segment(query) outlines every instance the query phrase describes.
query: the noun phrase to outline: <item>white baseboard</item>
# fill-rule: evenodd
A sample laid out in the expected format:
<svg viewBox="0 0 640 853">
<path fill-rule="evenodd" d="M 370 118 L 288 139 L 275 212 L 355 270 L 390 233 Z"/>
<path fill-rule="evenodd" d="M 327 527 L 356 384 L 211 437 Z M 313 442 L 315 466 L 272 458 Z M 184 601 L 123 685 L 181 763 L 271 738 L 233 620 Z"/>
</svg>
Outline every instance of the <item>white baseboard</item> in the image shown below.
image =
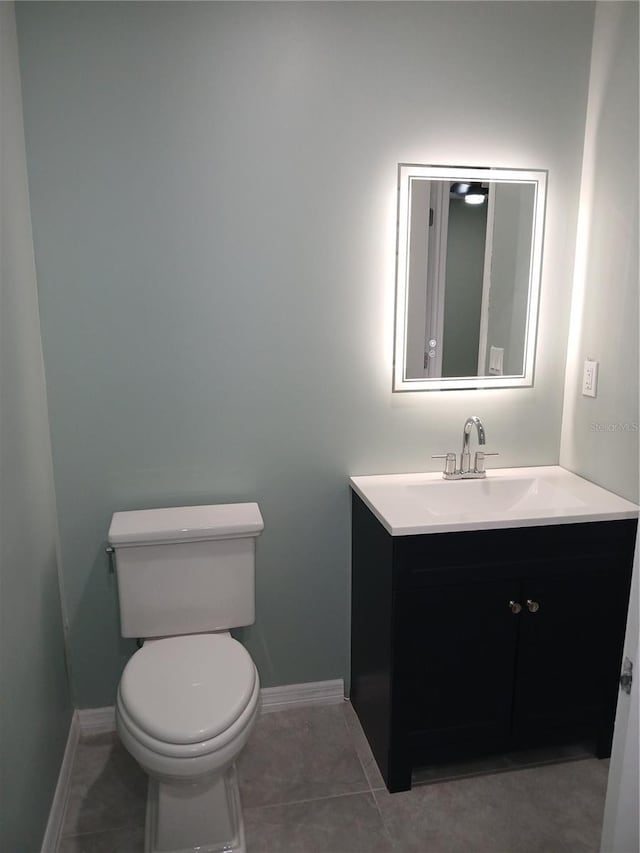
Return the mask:
<svg viewBox="0 0 640 853">
<path fill-rule="evenodd" d="M 72 715 L 66 746 L 63 757 L 41 848 L 41 853 L 51 853 L 57 851 L 70 789 L 72 772 L 75 755 L 80 736 L 80 725 L 77 710 Z"/>
<path fill-rule="evenodd" d="M 288 685 L 260 689 L 261 713 L 307 706 L 337 704 L 344 701 L 344 679 L 331 680 Z M 77 710 L 80 736 L 91 736 L 115 731 L 115 706 L 102 707 L 102 708 Z"/>
<path fill-rule="evenodd" d="M 108 706 L 103 708 L 81 709 L 77 711 L 79 719 L 80 732 L 81 736 L 92 736 L 115 731 L 115 706 Z"/>
<path fill-rule="evenodd" d="M 344 701 L 344 679 L 337 679 L 318 682 L 313 682 L 266 688 L 261 689 L 261 711 L 265 713 L 274 711 L 314 705 L 324 705 L 337 704 Z"/>
</svg>

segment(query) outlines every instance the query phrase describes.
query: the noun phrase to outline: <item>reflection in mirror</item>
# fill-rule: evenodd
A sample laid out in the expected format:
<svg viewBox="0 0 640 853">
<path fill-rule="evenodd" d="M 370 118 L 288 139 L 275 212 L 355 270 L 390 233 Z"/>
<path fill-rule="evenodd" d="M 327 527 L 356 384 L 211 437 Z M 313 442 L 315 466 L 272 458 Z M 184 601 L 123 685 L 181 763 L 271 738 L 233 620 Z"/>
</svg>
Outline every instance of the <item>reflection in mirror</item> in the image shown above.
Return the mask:
<svg viewBox="0 0 640 853">
<path fill-rule="evenodd" d="M 399 174 L 398 267 L 397 271 L 394 391 L 453 388 L 504 387 L 532 384 L 546 183 L 546 172 L 517 170 L 400 165 Z"/>
</svg>

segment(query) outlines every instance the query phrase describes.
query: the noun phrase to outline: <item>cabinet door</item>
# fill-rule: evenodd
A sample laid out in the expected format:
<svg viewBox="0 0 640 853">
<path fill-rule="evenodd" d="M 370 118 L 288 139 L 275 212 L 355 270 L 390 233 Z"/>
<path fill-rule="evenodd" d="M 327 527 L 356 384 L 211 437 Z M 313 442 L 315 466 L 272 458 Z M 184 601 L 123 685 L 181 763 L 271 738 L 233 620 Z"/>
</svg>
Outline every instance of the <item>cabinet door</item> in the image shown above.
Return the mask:
<svg viewBox="0 0 640 853">
<path fill-rule="evenodd" d="M 518 602 L 519 581 L 485 580 L 478 582 L 440 586 L 402 593 L 400 634 L 402 638 L 396 657 L 401 705 L 399 712 L 406 730 L 413 733 L 412 742 L 416 761 L 428 761 L 480 749 L 503 748 L 510 731 L 515 656 L 519 621 L 523 613 L 513 613 L 509 602 Z"/>
<path fill-rule="evenodd" d="M 577 736 L 584 729 L 597 733 L 610 706 L 614 708 L 621 636 L 625 618 L 625 587 L 616 570 L 608 572 L 592 565 L 574 572 L 523 581 L 523 604 L 516 685 L 514 696 L 514 732 L 518 741 L 525 743 L 553 739 L 554 734 L 564 737 L 573 730 Z"/>
</svg>

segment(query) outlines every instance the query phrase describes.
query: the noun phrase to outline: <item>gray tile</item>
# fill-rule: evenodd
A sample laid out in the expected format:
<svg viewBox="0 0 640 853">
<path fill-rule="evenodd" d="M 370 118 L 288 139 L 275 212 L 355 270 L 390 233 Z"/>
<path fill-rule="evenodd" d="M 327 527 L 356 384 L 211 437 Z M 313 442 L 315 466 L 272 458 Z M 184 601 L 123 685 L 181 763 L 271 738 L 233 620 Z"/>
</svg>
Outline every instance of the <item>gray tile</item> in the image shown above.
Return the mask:
<svg viewBox="0 0 640 853">
<path fill-rule="evenodd" d="M 409 853 L 597 853 L 608 773 L 608 761 L 578 760 L 581 751 L 570 750 L 558 755 L 543 751 L 525 756 L 507 756 L 482 767 L 475 762 L 441 768 L 438 772 L 469 774 L 482 771 L 498 774 L 415 786 L 413 791 L 389 796 L 351 704 L 346 704 L 275 712 L 260 717 L 240 761 L 241 789 L 250 853 L 388 853 L 392 850 Z M 146 777 L 113 735 L 104 735 L 81 742 L 76 758 L 60 853 L 142 853 L 144 842 L 144 816 L 146 797 Z M 436 770 L 429 768 L 416 776 L 424 782 L 434 782 Z M 530 769 L 505 769 L 504 761 L 512 768 L 519 762 L 542 764 Z M 544 764 L 559 758 L 572 759 L 564 764 Z"/>
<path fill-rule="evenodd" d="M 598 851 L 607 775 L 606 768 L 596 760 L 586 760 L 418 787 L 409 792 L 391 795 L 384 791 L 375 791 L 375 797 L 394 843 L 405 853 L 549 853 L 594 853 Z"/>
<path fill-rule="evenodd" d="M 345 723 L 342 705 L 330 705 L 274 712 L 260 716 L 238 763 L 241 798 L 244 808 L 287 803 L 348 793 L 369 791 L 368 784 Z"/>
<path fill-rule="evenodd" d="M 435 764 L 413 770 L 412 779 L 412 785 L 431 784 L 439 782 L 490 774 L 515 769 L 507 756 L 496 755 L 472 760 Z"/>
<path fill-rule="evenodd" d="M 343 706 L 343 711 L 353 745 L 359 758 L 371 789 L 385 788 L 385 784 L 381 773 L 372 752 L 357 715 L 350 702 L 346 701 Z"/>
<path fill-rule="evenodd" d="M 293 804 L 249 809 L 245 809 L 245 825 L 248 851 L 255 853 L 392 853 L 393 847 L 372 795 L 367 793 L 334 797 Z"/>
<path fill-rule="evenodd" d="M 526 766 L 530 767 L 561 762 L 590 758 L 594 756 L 595 749 L 591 744 L 575 744 L 559 745 L 550 747 L 538 748 L 509 753 L 506 757 L 513 766 L 522 767 Z"/>
<path fill-rule="evenodd" d="M 472 760 L 435 764 L 415 769 L 412 775 L 412 785 L 428 784 L 502 772 L 585 759 L 593 757 L 593 749 L 582 743 L 524 750 L 510 753 L 485 756 Z"/>
<path fill-rule="evenodd" d="M 114 734 L 85 740 L 79 744 L 75 759 L 69 796 L 63 826 L 63 835 L 73 835 L 96 832 L 130 826 L 138 826 L 144 822 L 147 782 L 146 776 L 120 743 Z"/>
<path fill-rule="evenodd" d="M 535 804 L 542 815 L 548 813 L 553 815 L 561 837 L 566 841 L 570 850 L 598 851 L 601 832 L 608 778 L 608 767 L 605 762 L 592 758 L 525 771 L 520 774 L 525 795 L 532 787 L 535 791 Z"/>
<path fill-rule="evenodd" d="M 88 834 L 63 837 L 58 849 L 58 853 L 144 853 L 144 826 L 139 826 Z"/>
</svg>

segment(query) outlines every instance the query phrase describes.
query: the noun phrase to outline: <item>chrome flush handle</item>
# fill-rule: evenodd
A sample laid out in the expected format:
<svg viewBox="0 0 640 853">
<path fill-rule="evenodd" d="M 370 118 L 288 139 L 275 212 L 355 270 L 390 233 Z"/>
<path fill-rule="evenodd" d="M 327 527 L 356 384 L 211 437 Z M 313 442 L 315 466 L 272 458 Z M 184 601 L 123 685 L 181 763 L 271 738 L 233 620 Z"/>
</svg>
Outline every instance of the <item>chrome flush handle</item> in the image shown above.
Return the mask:
<svg viewBox="0 0 640 853">
<path fill-rule="evenodd" d="M 114 560 L 115 550 L 112 546 L 108 546 L 105 548 L 105 552 L 108 556 L 109 560 L 109 573 L 114 575 L 115 571 Z"/>
</svg>

